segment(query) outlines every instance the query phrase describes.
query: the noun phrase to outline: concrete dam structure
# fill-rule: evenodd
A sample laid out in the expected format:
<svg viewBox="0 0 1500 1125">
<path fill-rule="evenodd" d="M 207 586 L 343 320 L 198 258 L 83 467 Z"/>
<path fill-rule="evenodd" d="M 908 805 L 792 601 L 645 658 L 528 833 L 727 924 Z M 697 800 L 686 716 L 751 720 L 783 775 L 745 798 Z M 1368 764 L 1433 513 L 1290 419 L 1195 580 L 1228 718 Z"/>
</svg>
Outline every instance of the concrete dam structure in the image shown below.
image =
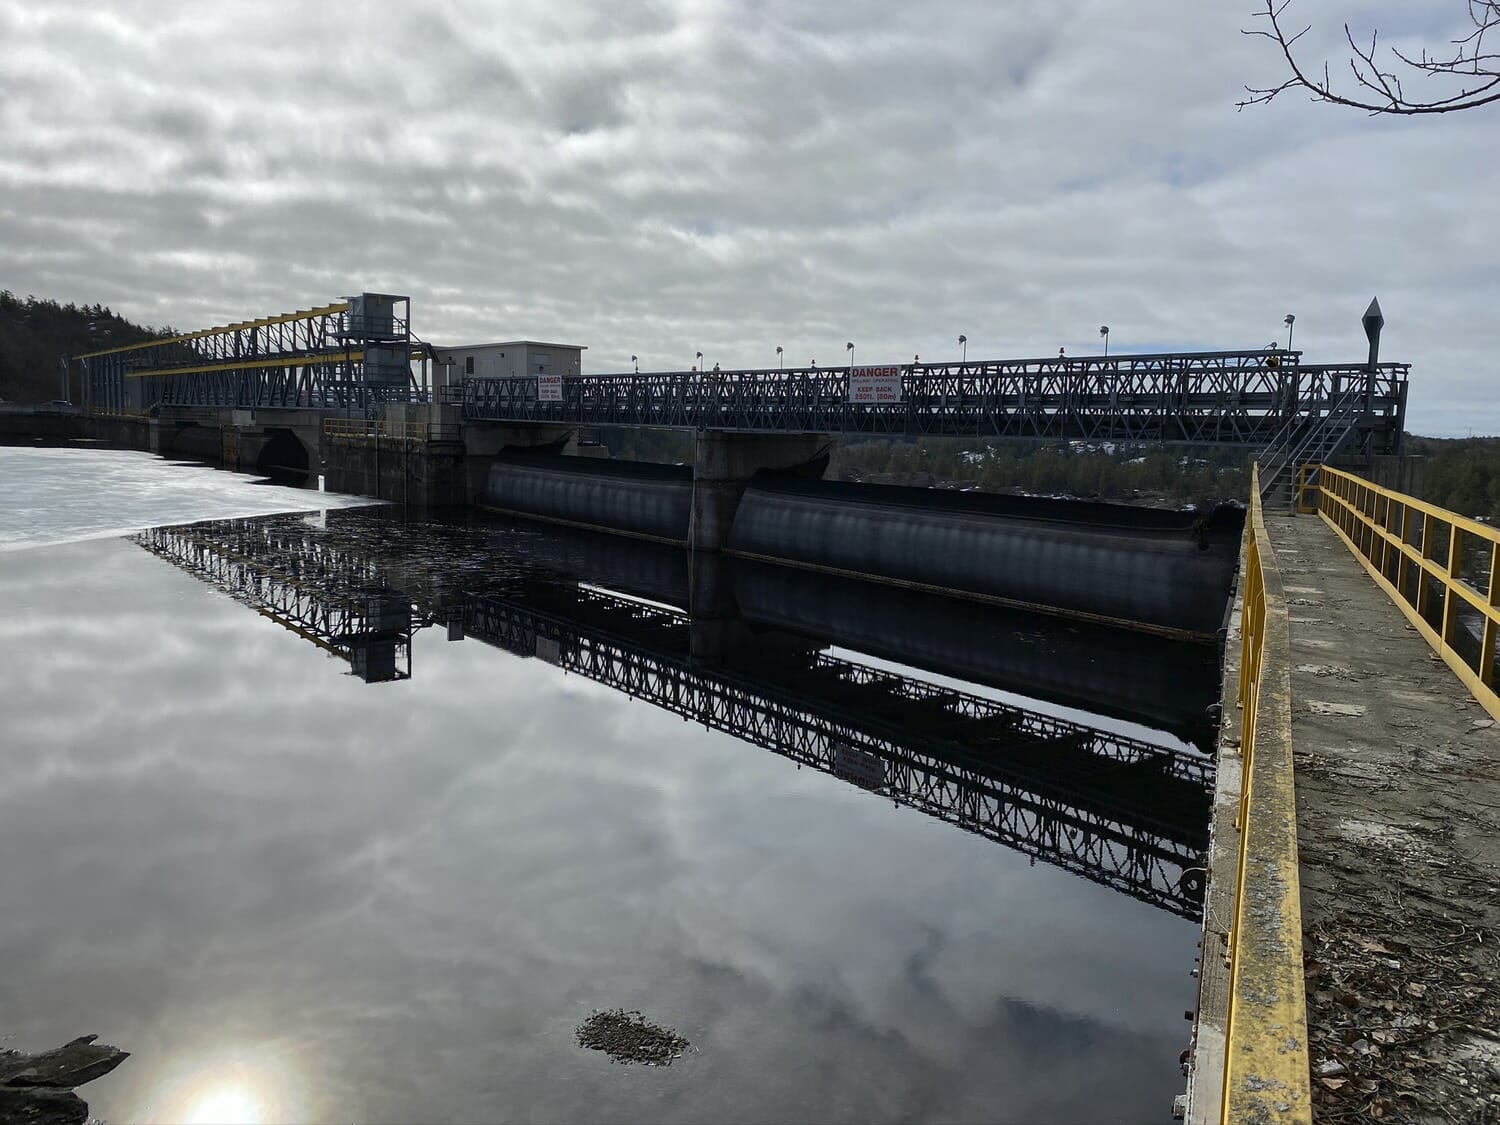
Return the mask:
<svg viewBox="0 0 1500 1125">
<path fill-rule="evenodd" d="M 1208 512 L 821 481 L 826 456 L 788 470 L 757 472 L 729 505 L 719 504 L 722 551 L 731 556 L 934 593 L 967 597 L 1017 609 L 1186 638 L 1215 640 L 1223 625 L 1243 527 L 1243 509 L 1227 504 Z M 480 505 L 493 511 L 679 546 L 702 540 L 693 527 L 705 508 L 692 467 L 568 457 L 549 451 L 507 450 L 492 463 Z"/>
</svg>

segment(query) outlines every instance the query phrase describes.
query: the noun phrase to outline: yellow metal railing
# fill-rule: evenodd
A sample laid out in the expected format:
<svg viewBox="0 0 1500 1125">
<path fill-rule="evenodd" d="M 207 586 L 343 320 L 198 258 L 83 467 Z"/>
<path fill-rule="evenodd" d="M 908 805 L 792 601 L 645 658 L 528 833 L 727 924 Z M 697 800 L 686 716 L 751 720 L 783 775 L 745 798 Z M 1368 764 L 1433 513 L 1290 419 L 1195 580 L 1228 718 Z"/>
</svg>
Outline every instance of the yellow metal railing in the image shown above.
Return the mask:
<svg viewBox="0 0 1500 1125">
<path fill-rule="evenodd" d="M 441 427 L 422 422 L 412 422 L 377 419 L 370 420 L 360 419 L 326 418 L 323 422 L 323 434 L 328 437 L 357 440 L 382 440 L 423 442 L 443 439 L 453 427 Z"/>
<path fill-rule="evenodd" d="M 1253 474 L 1243 551 L 1240 682 L 1242 779 L 1238 822 L 1240 850 L 1229 942 L 1229 1004 L 1226 1028 L 1223 1122 L 1311 1122 L 1311 1113 L 1291 731 L 1290 643 L 1287 608 L 1279 570 L 1264 524 L 1257 466 Z"/>
<path fill-rule="evenodd" d="M 1500 530 L 1342 471 L 1323 466 L 1319 471 L 1318 511 L 1415 627 L 1491 716 L 1500 720 L 1500 696 L 1496 679 L 1497 640 L 1500 636 Z"/>
<path fill-rule="evenodd" d="M 1321 465 L 1315 464 L 1298 465 L 1294 497 L 1294 510 L 1299 514 L 1316 514 L 1318 507 L 1318 494 Z"/>
</svg>

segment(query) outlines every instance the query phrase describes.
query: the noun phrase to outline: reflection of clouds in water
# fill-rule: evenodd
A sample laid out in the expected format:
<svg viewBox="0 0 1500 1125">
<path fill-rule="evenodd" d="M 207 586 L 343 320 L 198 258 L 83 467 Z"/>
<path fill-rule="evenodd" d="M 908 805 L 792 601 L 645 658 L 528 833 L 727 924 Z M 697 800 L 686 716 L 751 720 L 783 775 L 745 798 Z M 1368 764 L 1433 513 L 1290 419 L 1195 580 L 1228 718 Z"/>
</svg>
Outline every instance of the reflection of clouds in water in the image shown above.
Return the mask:
<svg viewBox="0 0 1500 1125">
<path fill-rule="evenodd" d="M 1005 1116 L 994 1101 L 1009 1083 L 1013 1117 L 1088 1116 L 1087 1090 L 1118 1089 L 1122 1106 L 1142 1104 L 1174 1079 L 1176 1015 L 1189 995 L 1193 927 L 882 799 L 544 664 L 426 630 L 415 637 L 413 682 L 369 686 L 278 626 L 127 542 L 11 554 L 0 562 L 0 601 L 20 608 L 0 624 L 0 649 L 19 671 L 24 695 L 0 686 L 28 740 L 8 753 L 0 800 L 0 852 L 27 857 L 0 874 L 6 895 L 42 908 L 0 918 L 0 944 L 17 970 L 0 1001 L 43 1031 L 102 1026 L 136 1056 L 97 1086 L 96 1113 L 129 1119 L 179 1062 L 220 1041 L 255 1046 L 292 1034 L 316 1091 L 309 1117 L 581 1118 L 608 1103 L 621 1119 L 743 1117 L 749 1104 L 788 1120 L 825 1106 L 832 1116 Z M 685 1032 L 703 1051 L 646 1084 L 576 1056 L 570 1029 L 591 1007 L 636 1006 Z M 418 1075 L 393 1074 L 393 1059 L 424 1058 Z"/>
</svg>

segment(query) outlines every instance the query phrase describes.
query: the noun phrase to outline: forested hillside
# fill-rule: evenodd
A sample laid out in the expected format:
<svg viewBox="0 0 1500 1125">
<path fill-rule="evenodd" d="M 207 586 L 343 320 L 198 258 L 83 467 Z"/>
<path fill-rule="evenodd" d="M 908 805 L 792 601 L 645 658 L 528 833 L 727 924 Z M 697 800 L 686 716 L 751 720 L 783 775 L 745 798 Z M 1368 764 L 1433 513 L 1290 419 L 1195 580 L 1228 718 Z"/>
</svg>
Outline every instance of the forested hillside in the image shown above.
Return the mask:
<svg viewBox="0 0 1500 1125">
<path fill-rule="evenodd" d="M 845 441 L 835 448 L 831 476 L 879 483 L 943 485 L 1001 492 L 1017 492 L 1152 503 L 1208 503 L 1228 499 L 1244 499 L 1248 488 L 1248 451 L 1240 448 L 1069 441 L 1045 442 L 969 438 L 930 438 L 912 442 L 885 440 Z"/>
<path fill-rule="evenodd" d="M 1437 439 L 1409 436 L 1406 443 L 1406 454 L 1423 458 L 1420 492 L 1423 499 L 1461 514 L 1500 523 L 1500 438 Z"/>
<path fill-rule="evenodd" d="M 968 438 L 925 438 L 916 440 L 846 437 L 835 444 L 828 476 L 837 479 L 902 485 L 965 488 L 1159 504 L 1205 503 L 1228 499 L 1246 500 L 1252 450 L 1226 446 L 1133 445 L 1122 443 L 1046 442 Z M 1418 491 L 1423 499 L 1471 517 L 1500 521 L 1500 438 L 1436 439 L 1407 435 L 1406 453 L 1421 460 Z M 689 462 L 693 456 L 692 435 L 684 431 L 610 429 L 602 433 L 613 457 L 664 462 Z"/>
<path fill-rule="evenodd" d="M 45 402 L 59 397 L 59 357 L 64 354 L 73 355 L 172 334 L 170 329 L 150 329 L 133 324 L 100 305 L 80 306 L 31 297 L 19 298 L 8 290 L 0 290 L 0 399 L 24 403 Z M 76 400 L 80 394 L 75 384 L 72 397 Z"/>
</svg>

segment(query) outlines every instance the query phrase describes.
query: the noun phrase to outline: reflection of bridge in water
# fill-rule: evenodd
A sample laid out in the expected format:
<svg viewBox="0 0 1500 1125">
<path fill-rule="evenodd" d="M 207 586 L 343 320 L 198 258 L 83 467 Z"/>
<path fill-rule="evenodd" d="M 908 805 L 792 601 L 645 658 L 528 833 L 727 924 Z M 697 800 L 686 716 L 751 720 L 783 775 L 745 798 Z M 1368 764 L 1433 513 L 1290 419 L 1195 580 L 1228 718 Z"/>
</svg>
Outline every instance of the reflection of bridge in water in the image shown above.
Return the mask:
<svg viewBox="0 0 1500 1125">
<path fill-rule="evenodd" d="M 370 561 L 356 559 L 313 536 L 296 536 L 288 525 L 268 523 L 259 527 L 251 521 L 229 521 L 170 529 L 154 528 L 135 537 L 141 546 L 235 597 L 285 628 L 351 664 L 354 673 L 370 683 L 410 678 L 412 614 L 408 597 L 387 587 Z"/>
<path fill-rule="evenodd" d="M 510 538 L 508 551 L 496 551 L 492 532 L 427 525 L 416 534 L 368 515 L 338 513 L 325 528 L 299 517 L 227 521 L 146 532 L 139 543 L 339 657 L 371 682 L 410 676 L 412 632 L 427 625 L 445 625 L 450 639 L 466 636 L 561 667 L 859 786 L 1179 915 L 1196 918 L 1201 907 L 1212 760 L 1191 751 L 1017 706 L 916 674 L 829 654 L 826 640 L 758 627 L 732 616 L 707 616 L 598 589 L 556 565 L 540 567 L 524 536 Z M 971 626 L 978 609 L 962 607 Z"/>
</svg>

